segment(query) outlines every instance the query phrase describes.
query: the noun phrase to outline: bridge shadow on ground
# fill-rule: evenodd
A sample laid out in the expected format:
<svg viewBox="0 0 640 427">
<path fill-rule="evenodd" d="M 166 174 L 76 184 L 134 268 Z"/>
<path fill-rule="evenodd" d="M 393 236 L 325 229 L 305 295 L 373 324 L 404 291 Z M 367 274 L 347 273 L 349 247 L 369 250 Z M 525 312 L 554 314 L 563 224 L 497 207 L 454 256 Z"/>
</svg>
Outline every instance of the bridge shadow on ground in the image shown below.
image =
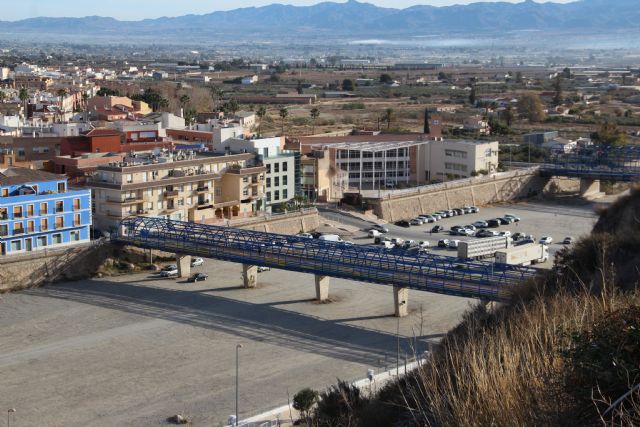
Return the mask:
<svg viewBox="0 0 640 427">
<path fill-rule="evenodd" d="M 148 317 L 160 319 L 229 334 L 249 340 L 267 343 L 292 350 L 321 355 L 326 357 L 378 367 L 381 360 L 396 361 L 397 335 L 342 323 L 349 319 L 327 320 L 282 309 L 266 304 L 253 304 L 204 293 L 197 290 L 179 290 L 133 285 L 124 283 L 95 280 L 90 282 L 74 282 L 25 291 L 40 297 L 57 298 Z M 427 340 L 442 336 L 435 334 L 412 338 L 400 337 L 401 355 L 423 352 L 428 346 Z"/>
</svg>

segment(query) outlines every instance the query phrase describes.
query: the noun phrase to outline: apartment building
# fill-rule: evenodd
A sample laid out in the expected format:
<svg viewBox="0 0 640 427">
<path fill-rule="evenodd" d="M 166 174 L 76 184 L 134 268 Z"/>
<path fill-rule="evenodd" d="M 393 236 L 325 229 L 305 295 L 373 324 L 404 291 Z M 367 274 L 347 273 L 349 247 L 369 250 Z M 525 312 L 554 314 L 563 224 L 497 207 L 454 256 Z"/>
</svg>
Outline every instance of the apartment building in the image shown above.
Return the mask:
<svg viewBox="0 0 640 427">
<path fill-rule="evenodd" d="M 306 199 L 313 202 L 325 202 L 341 199 L 344 191 L 348 190 L 348 173 L 339 169 L 334 168 L 331 163 L 329 150 L 319 150 L 300 156 L 300 168 L 301 172 L 300 185 L 300 194 Z"/>
<path fill-rule="evenodd" d="M 90 239 L 90 229 L 92 224 L 91 207 L 91 194 L 89 189 L 69 190 L 66 177 L 32 169 L 13 167 L 0 171 L 0 255 L 12 255 L 85 242 Z"/>
<path fill-rule="evenodd" d="M 227 139 L 221 143 L 213 145 L 214 151 L 220 154 L 243 153 L 254 153 L 266 169 L 265 178 L 265 205 L 268 211 L 273 206 L 292 200 L 296 194 L 296 153 L 283 149 L 285 141 L 283 137 L 273 137 L 271 138 L 245 139 L 233 138 Z"/>
<path fill-rule="evenodd" d="M 103 230 L 115 230 L 121 220 L 131 215 L 141 215 L 163 217 L 176 220 L 213 223 L 235 218 L 253 216 L 264 209 L 263 201 L 266 168 L 256 160 L 256 156 L 251 153 L 231 155 L 208 155 L 185 151 L 171 152 L 157 150 L 153 153 L 144 153 L 126 157 L 123 161 L 97 167 L 96 171 L 87 184 L 93 191 L 95 226 Z"/>
<path fill-rule="evenodd" d="M 453 179 L 466 178 L 480 171 L 495 172 L 498 166 L 499 145 L 497 141 L 453 140 L 440 140 L 436 141 L 430 141 L 425 145 L 421 145 L 417 157 L 417 171 L 418 183 L 426 183 L 434 181 L 445 181 Z"/>
</svg>

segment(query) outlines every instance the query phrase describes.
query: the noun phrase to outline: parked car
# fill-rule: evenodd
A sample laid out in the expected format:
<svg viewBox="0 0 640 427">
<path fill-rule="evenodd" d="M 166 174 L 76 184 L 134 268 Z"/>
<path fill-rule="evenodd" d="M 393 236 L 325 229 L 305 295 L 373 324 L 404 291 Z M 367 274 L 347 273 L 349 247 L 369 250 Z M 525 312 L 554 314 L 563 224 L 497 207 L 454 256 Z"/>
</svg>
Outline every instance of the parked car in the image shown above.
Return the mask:
<svg viewBox="0 0 640 427">
<path fill-rule="evenodd" d="M 166 267 L 165 269 L 161 270 L 160 275 L 163 277 L 169 277 L 173 276 L 178 275 L 179 272 L 177 266 L 173 265 L 175 266 L 169 266 L 173 268 L 170 268 Z"/>
<path fill-rule="evenodd" d="M 476 231 L 477 229 L 478 228 L 471 224 L 469 225 L 465 225 L 464 228 L 469 229 L 473 231 Z"/>
<path fill-rule="evenodd" d="M 440 225 L 436 225 L 430 229 L 432 233 L 437 233 L 444 230 L 444 227 Z"/>
<path fill-rule="evenodd" d="M 446 248 L 448 246 L 449 242 L 449 240 L 447 239 L 442 239 L 438 241 L 438 247 L 442 248 Z"/>
<path fill-rule="evenodd" d="M 413 240 L 405 240 L 402 246 L 404 249 L 408 249 L 417 245 L 415 241 Z"/>
<path fill-rule="evenodd" d="M 515 221 L 512 222 L 519 222 L 520 220 L 520 218 L 514 215 L 510 214 L 505 214 L 504 217 L 507 218 L 511 218 Z"/>
<path fill-rule="evenodd" d="M 419 247 L 422 248 L 426 248 L 430 246 L 430 243 L 427 241 L 420 241 L 418 244 Z"/>
<path fill-rule="evenodd" d="M 477 231 L 464 227 L 458 231 L 458 234 L 462 236 L 474 236 L 476 232 Z"/>
<path fill-rule="evenodd" d="M 382 234 L 381 232 L 375 229 L 370 229 L 368 232 L 368 237 L 373 237 L 373 238 L 381 236 Z"/>
<path fill-rule="evenodd" d="M 463 229 L 463 227 L 458 225 L 455 225 L 450 228 L 450 234 L 453 235 L 457 235 L 459 231 L 459 230 Z"/>
<path fill-rule="evenodd" d="M 480 209 L 479 208 L 475 206 L 471 206 L 470 209 L 471 209 L 471 213 L 479 213 L 480 211 Z"/>
<path fill-rule="evenodd" d="M 424 221 L 422 219 L 418 218 L 414 218 L 409 221 L 410 225 L 416 226 L 423 225 L 424 223 Z"/>
<path fill-rule="evenodd" d="M 270 271 L 270 267 L 264 266 L 258 266 L 257 269 L 258 273 L 268 271 Z"/>
<path fill-rule="evenodd" d="M 163 271 L 169 271 L 177 269 L 177 265 L 175 264 L 171 264 L 166 266 L 161 269 L 161 273 Z"/>
<path fill-rule="evenodd" d="M 500 236 L 509 237 L 511 236 L 511 232 L 507 230 L 503 231 L 502 230 L 499 234 Z"/>
<path fill-rule="evenodd" d="M 465 213 L 463 209 L 457 208 L 452 210 L 455 211 L 453 212 L 457 215 L 464 215 Z"/>
<path fill-rule="evenodd" d="M 552 237 L 548 236 L 543 236 L 539 241 L 539 243 L 545 245 L 549 245 L 551 244 L 553 240 Z"/>
<path fill-rule="evenodd" d="M 381 244 L 382 245 L 384 249 L 391 249 L 395 248 L 395 244 L 390 241 L 382 241 Z"/>
<path fill-rule="evenodd" d="M 500 218 L 496 218 L 500 223 L 502 225 L 508 225 L 516 221 L 509 217 L 498 217 Z"/>
<path fill-rule="evenodd" d="M 400 246 L 404 243 L 404 239 L 400 238 L 392 238 L 391 241 L 394 245 L 399 246 Z"/>
<path fill-rule="evenodd" d="M 389 229 L 388 228 L 383 226 L 384 225 L 377 224 L 373 224 L 370 229 L 374 229 L 382 233 L 388 233 L 389 231 Z"/>
<path fill-rule="evenodd" d="M 394 225 L 406 228 L 409 228 L 411 225 L 409 221 L 405 220 L 400 220 L 394 223 L 396 224 Z"/>
<path fill-rule="evenodd" d="M 190 282 L 206 281 L 208 277 L 208 275 L 204 273 L 196 273 L 192 275 L 188 280 Z"/>
<path fill-rule="evenodd" d="M 487 221 L 487 227 L 492 228 L 496 228 L 500 226 L 501 224 L 500 220 L 498 219 L 491 219 Z"/>
<path fill-rule="evenodd" d="M 374 244 L 381 244 L 386 241 L 391 242 L 391 238 L 384 236 L 379 236 L 374 238 Z"/>
<path fill-rule="evenodd" d="M 480 220 L 473 222 L 472 225 L 478 228 L 484 228 L 488 227 L 488 222 L 483 220 Z"/>
<path fill-rule="evenodd" d="M 191 259 L 191 267 L 193 267 L 200 266 L 204 264 L 204 260 L 202 258 L 198 257 Z"/>
<path fill-rule="evenodd" d="M 430 215 L 421 215 L 417 217 L 420 218 L 426 223 L 432 223 L 436 221 L 436 219 L 434 216 Z"/>
<path fill-rule="evenodd" d="M 429 215 L 433 216 L 436 220 L 437 221 L 442 219 L 442 217 L 439 212 L 437 212 Z"/>
<path fill-rule="evenodd" d="M 452 217 L 457 215 L 455 211 L 454 213 L 454 211 L 450 209 L 446 211 L 448 213 L 449 217 Z"/>
<path fill-rule="evenodd" d="M 574 240 L 574 238 L 572 236 L 568 236 L 564 238 L 563 243 L 563 244 L 567 245 L 568 244 L 572 244 Z"/>
<path fill-rule="evenodd" d="M 468 206 L 466 206 L 462 208 L 465 213 L 465 214 L 469 214 L 474 213 L 472 208 Z"/>
<path fill-rule="evenodd" d="M 333 234 L 324 234 L 317 238 L 320 240 L 335 242 L 343 242 L 343 240 L 339 235 Z"/>
<path fill-rule="evenodd" d="M 313 235 L 310 233 L 298 233 L 297 236 L 300 237 L 304 238 L 313 239 Z"/>
<path fill-rule="evenodd" d="M 455 249 L 458 248 L 460 241 L 461 240 L 450 240 L 448 243 L 447 247 L 451 249 Z"/>
<path fill-rule="evenodd" d="M 522 232 L 517 232 L 513 234 L 512 237 L 514 241 L 518 241 L 525 238 L 526 237 L 526 233 Z"/>
</svg>

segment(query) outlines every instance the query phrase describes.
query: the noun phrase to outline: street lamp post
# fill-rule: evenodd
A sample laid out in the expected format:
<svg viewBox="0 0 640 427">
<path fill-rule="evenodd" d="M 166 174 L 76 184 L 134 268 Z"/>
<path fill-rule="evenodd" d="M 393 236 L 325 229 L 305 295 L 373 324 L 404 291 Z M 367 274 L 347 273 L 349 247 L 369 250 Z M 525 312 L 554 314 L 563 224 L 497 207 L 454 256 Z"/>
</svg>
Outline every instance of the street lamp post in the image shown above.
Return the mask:
<svg viewBox="0 0 640 427">
<path fill-rule="evenodd" d="M 239 401 L 239 349 L 243 347 L 242 346 L 241 344 L 237 344 L 236 347 L 236 377 L 235 400 L 235 413 L 236 417 L 235 418 L 234 425 L 236 426 L 238 425 L 239 415 L 238 403 Z"/>
<path fill-rule="evenodd" d="M 10 427 L 10 420 L 11 414 L 16 412 L 16 410 L 15 408 L 11 408 L 7 410 L 7 427 Z"/>
</svg>

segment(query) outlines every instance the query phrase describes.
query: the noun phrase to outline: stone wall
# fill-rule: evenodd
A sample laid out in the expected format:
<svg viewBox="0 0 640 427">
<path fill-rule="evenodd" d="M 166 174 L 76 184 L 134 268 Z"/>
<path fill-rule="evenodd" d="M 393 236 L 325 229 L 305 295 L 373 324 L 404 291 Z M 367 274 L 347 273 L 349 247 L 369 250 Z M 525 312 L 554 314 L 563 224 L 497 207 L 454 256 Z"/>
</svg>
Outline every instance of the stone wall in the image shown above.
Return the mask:
<svg viewBox="0 0 640 427">
<path fill-rule="evenodd" d="M 232 223 L 231 226 L 250 230 L 274 233 L 283 234 L 296 234 L 300 232 L 308 232 L 319 227 L 320 223 L 319 215 L 316 209 L 312 209 L 302 212 L 294 212 L 283 215 L 272 216 L 268 218 L 244 223 Z"/>
<path fill-rule="evenodd" d="M 467 180 L 423 187 L 416 191 L 389 195 L 379 199 L 367 199 L 367 203 L 371 206 L 378 217 L 390 222 L 412 218 L 420 214 L 469 205 L 481 206 L 516 200 L 543 194 L 546 191 L 565 191 L 569 188 L 573 189 L 578 183 L 563 179 L 558 180 L 540 177 L 536 170 L 520 170 Z"/>
</svg>

